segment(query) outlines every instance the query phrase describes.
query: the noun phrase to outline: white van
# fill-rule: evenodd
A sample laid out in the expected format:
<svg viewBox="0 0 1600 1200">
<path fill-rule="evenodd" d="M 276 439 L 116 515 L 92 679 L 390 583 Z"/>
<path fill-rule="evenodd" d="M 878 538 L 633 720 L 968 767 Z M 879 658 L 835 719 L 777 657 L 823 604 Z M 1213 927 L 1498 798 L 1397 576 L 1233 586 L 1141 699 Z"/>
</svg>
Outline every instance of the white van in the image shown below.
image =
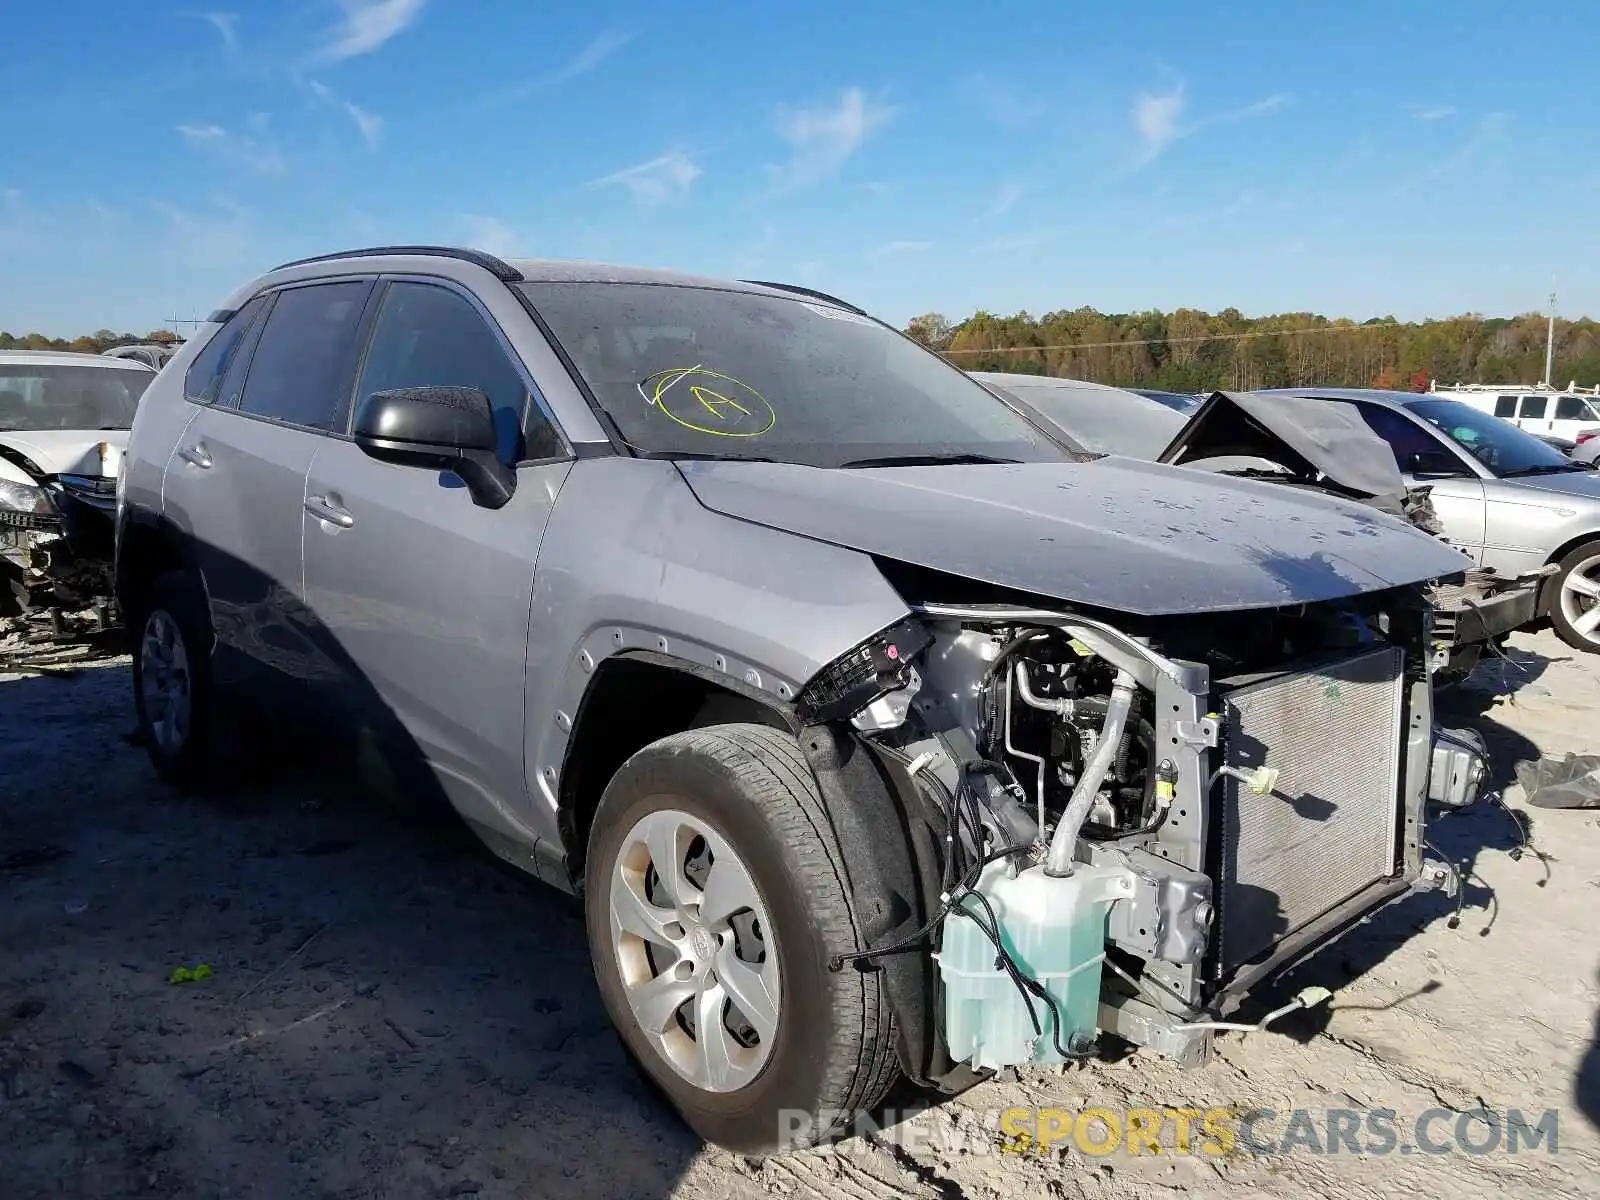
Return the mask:
<svg viewBox="0 0 1600 1200">
<path fill-rule="evenodd" d="M 1430 393 L 1453 398 L 1505 420 L 1532 434 L 1558 437 L 1577 444 L 1579 435 L 1600 428 L 1600 388 L 1580 388 L 1573 384 L 1567 389 L 1558 391 L 1544 385 L 1456 385 L 1442 388 L 1435 382 L 1430 385 Z"/>
</svg>

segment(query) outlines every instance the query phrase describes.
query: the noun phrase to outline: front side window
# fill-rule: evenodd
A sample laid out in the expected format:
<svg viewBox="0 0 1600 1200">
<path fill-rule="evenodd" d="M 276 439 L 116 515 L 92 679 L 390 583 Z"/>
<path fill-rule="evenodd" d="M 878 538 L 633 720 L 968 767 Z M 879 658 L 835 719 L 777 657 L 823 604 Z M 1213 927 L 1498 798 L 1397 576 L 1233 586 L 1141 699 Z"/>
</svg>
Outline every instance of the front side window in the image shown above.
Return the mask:
<svg viewBox="0 0 1600 1200">
<path fill-rule="evenodd" d="M 1389 445 L 1394 455 L 1397 466 L 1402 473 L 1409 473 L 1417 469 L 1420 460 L 1431 468 L 1437 466 L 1450 457 L 1449 451 L 1425 429 L 1402 414 L 1383 407 L 1356 401 L 1354 405 L 1369 428 Z"/>
<path fill-rule="evenodd" d="M 185 394 L 189 399 L 203 403 L 215 403 L 222 379 L 237 347 L 265 304 L 265 298 L 257 296 L 248 302 L 216 332 L 191 362 L 185 377 Z"/>
<path fill-rule="evenodd" d="M 279 292 L 252 356 L 239 405 L 240 411 L 307 428 L 329 430 L 349 389 L 357 324 L 371 283 L 357 280 L 290 288 Z"/>
<path fill-rule="evenodd" d="M 1574 471 L 1585 469 L 1567 458 L 1558 450 L 1515 426 L 1454 400 L 1427 399 L 1408 403 L 1409 410 L 1436 428 L 1498 476 L 1505 477 Z"/>
<path fill-rule="evenodd" d="M 1548 399 L 1543 396 L 1523 396 L 1520 413 L 1520 417 L 1525 419 L 1532 418 L 1542 418 L 1546 415 Z"/>
<path fill-rule="evenodd" d="M 875 321 L 826 303 L 706 287 L 636 283 L 534 283 L 517 285 L 554 335 L 597 403 L 630 447 L 647 454 L 770 459 L 830 468 L 883 459 L 932 460 L 954 457 L 1062 462 L 1066 454 L 1004 402 L 963 372 Z"/>
<path fill-rule="evenodd" d="M 525 380 L 477 309 L 459 294 L 435 285 L 399 282 L 388 286 L 379 309 L 357 391 L 357 403 L 376 392 L 399 388 L 449 386 L 477 388 L 489 398 L 499 436 L 501 460 L 512 464 L 524 456 L 536 459 L 560 456 L 565 450 L 553 426 L 532 406 Z M 530 420 L 526 451 L 523 446 L 522 428 L 525 412 Z"/>
<path fill-rule="evenodd" d="M 11 432 L 53 430 L 124 430 L 129 429 L 139 400 L 155 375 L 150 370 L 91 366 L 0 363 L 0 431 Z"/>
<path fill-rule="evenodd" d="M 1555 420 L 1590 420 L 1596 416 L 1593 406 L 1584 397 L 1567 395 L 1558 397 L 1555 412 Z"/>
</svg>

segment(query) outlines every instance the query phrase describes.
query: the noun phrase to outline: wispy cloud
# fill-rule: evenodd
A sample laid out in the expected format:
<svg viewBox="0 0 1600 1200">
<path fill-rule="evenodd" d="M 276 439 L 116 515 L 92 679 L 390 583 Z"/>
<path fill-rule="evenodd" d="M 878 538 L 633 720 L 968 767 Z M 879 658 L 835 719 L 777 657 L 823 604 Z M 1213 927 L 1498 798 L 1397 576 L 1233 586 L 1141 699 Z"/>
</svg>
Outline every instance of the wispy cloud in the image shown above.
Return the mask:
<svg viewBox="0 0 1600 1200">
<path fill-rule="evenodd" d="M 476 214 L 466 214 L 459 219 L 458 224 L 463 232 L 466 244 L 501 258 L 527 257 L 527 240 L 501 219 L 492 216 Z"/>
<path fill-rule="evenodd" d="M 1060 231 L 1045 229 L 1004 235 L 969 247 L 972 254 L 985 257 L 1022 255 L 1032 253 L 1059 239 L 1061 235 Z"/>
<path fill-rule="evenodd" d="M 791 149 L 788 163 L 770 168 L 776 190 L 783 192 L 811 186 L 833 175 L 859 150 L 872 133 L 893 115 L 893 109 L 868 99 L 860 88 L 851 87 L 842 93 L 837 103 L 816 108 L 782 111 L 778 120 L 778 133 Z"/>
<path fill-rule="evenodd" d="M 1130 115 L 1137 142 L 1133 165 L 1134 169 L 1154 163 L 1174 142 L 1205 130 L 1262 117 L 1287 107 L 1291 102 L 1289 96 L 1274 94 L 1245 105 L 1192 118 L 1188 118 L 1188 99 L 1185 85 L 1178 83 L 1163 92 L 1142 92 L 1134 103 Z"/>
<path fill-rule="evenodd" d="M 369 149 L 376 150 L 381 140 L 383 125 L 382 118 L 341 97 L 330 88 L 314 79 L 307 83 L 315 96 L 324 103 L 341 110 L 353 123 Z"/>
<path fill-rule="evenodd" d="M 638 204 L 649 207 L 684 198 L 703 171 L 682 151 L 673 151 L 591 181 L 592 188 L 619 185 L 626 187 Z"/>
<path fill-rule="evenodd" d="M 873 258 L 892 257 L 921 253 L 933 249 L 933 242 L 924 240 L 894 240 L 876 246 L 869 253 Z"/>
<path fill-rule="evenodd" d="M 985 214 L 990 217 L 997 217 L 1010 212 L 1027 192 L 1027 185 L 1019 182 L 1002 183 L 997 189 Z"/>
<path fill-rule="evenodd" d="M 1447 119 L 1456 115 L 1458 111 L 1454 106 L 1442 105 L 1412 109 L 1412 115 L 1416 120 L 1429 122 Z"/>
<path fill-rule="evenodd" d="M 1473 132 L 1456 150 L 1428 165 L 1398 183 L 1393 190 L 1396 194 L 1403 194 L 1467 168 L 1503 140 L 1510 123 L 1509 114 L 1494 111 L 1479 120 Z"/>
<path fill-rule="evenodd" d="M 194 148 L 254 172 L 271 175 L 284 173 L 286 162 L 270 128 L 270 117 L 266 114 L 257 114 L 248 119 L 248 132 L 235 132 L 215 123 L 182 123 L 176 127 L 179 134 Z"/>
<path fill-rule="evenodd" d="M 604 30 L 591 40 L 577 55 L 558 70 L 546 78 L 546 82 L 555 83 L 572 79 L 592 71 L 638 36 L 642 28 L 637 25 L 611 27 Z"/>
<path fill-rule="evenodd" d="M 330 63 L 368 54 L 380 48 L 412 24 L 425 6 L 426 0 L 338 0 L 345 17 L 340 26 L 331 32 L 326 43 L 314 55 L 315 60 Z"/>
<path fill-rule="evenodd" d="M 1179 85 L 1170 91 L 1159 93 L 1143 93 L 1136 100 L 1131 114 L 1135 132 L 1140 143 L 1139 156 L 1141 163 L 1153 162 L 1179 135 L 1179 122 L 1187 105 L 1183 87 Z"/>
<path fill-rule="evenodd" d="M 974 74 L 963 78 L 957 87 L 958 95 L 968 104 L 976 108 L 996 124 L 1009 127 L 1018 127 L 1029 124 L 1045 115 L 1050 108 L 1046 101 L 1010 82 L 998 80 L 983 74 Z"/>
<path fill-rule="evenodd" d="M 193 15 L 214 27 L 222 42 L 225 50 L 231 54 L 239 52 L 240 44 L 237 30 L 238 14 L 229 12 L 202 12 Z"/>
</svg>

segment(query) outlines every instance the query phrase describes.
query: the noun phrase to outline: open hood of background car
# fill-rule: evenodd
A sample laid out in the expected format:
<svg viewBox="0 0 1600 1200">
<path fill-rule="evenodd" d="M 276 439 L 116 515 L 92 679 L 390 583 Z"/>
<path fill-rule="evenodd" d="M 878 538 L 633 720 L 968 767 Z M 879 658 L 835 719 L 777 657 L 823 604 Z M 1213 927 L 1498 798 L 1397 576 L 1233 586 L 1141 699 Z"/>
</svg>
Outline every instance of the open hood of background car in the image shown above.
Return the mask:
<svg viewBox="0 0 1600 1200">
<path fill-rule="evenodd" d="M 102 430 L 48 430 L 0 431 L 0 458 L 20 467 L 16 460 L 18 456 L 33 464 L 42 475 L 69 474 L 96 476 L 102 475 L 102 459 L 97 447 L 104 441 L 119 452 L 126 449 L 129 433 L 126 429 Z"/>
<path fill-rule="evenodd" d="M 1400 500 L 1408 490 L 1388 445 L 1369 428 L 1352 405 L 1320 399 L 1221 391 L 1211 394 L 1156 460 L 1182 466 L 1220 459 L 1262 459 L 1281 465 L 1303 480 L 1321 482 L 1354 497 Z"/>
<path fill-rule="evenodd" d="M 731 460 L 679 462 L 679 468 L 697 498 L 712 511 L 947 574 L 1098 609 L 1149 616 L 1248 609 L 1322 601 L 1460 574 L 1471 562 L 1438 540 L 1370 509 L 1310 492 L 1122 458 L 1106 457 L 1086 462 L 836 469 Z"/>
</svg>

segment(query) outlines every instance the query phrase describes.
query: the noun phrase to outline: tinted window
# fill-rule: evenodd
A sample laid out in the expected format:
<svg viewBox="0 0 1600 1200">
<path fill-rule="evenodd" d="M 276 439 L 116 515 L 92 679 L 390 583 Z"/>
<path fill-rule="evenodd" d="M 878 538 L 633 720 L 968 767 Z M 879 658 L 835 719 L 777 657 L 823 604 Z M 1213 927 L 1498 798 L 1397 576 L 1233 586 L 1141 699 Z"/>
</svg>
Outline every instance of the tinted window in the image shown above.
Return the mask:
<svg viewBox="0 0 1600 1200">
<path fill-rule="evenodd" d="M 318 429 L 330 429 L 341 403 L 348 395 L 356 327 L 369 285 L 366 281 L 349 281 L 288 289 L 278 294 L 252 359 L 239 407 L 243 411 L 292 424 Z"/>
<path fill-rule="evenodd" d="M 191 363 L 185 378 L 185 393 L 192 400 L 209 403 L 216 399 L 218 388 L 235 349 L 264 305 L 264 298 L 257 297 L 251 300 L 215 333 Z"/>
<path fill-rule="evenodd" d="M 1409 410 L 1435 427 L 1501 478 L 1581 469 L 1559 451 L 1515 426 L 1457 402 L 1443 399 L 1428 399 L 1408 403 Z"/>
<path fill-rule="evenodd" d="M 1516 414 L 1517 396 L 1499 396 L 1496 401 L 1494 413 L 1498 418 L 1514 418 Z"/>
<path fill-rule="evenodd" d="M 1414 455 L 1424 454 L 1432 458 L 1439 456 L 1449 456 L 1449 451 L 1434 437 L 1403 414 L 1385 408 L 1358 402 L 1355 407 L 1369 427 L 1391 447 L 1397 466 L 1403 473 L 1414 470 Z"/>
<path fill-rule="evenodd" d="M 1574 396 L 1563 396 L 1558 398 L 1554 417 L 1559 420 L 1580 420 L 1589 418 L 1588 406 L 1582 398 Z"/>
<path fill-rule="evenodd" d="M 632 283 L 554 282 L 517 285 L 551 329 L 602 410 L 629 444 L 646 453 L 754 457 L 832 468 L 864 459 L 965 455 L 1062 462 L 1064 452 L 975 379 L 876 321 L 826 303 L 713 288 Z"/>
<path fill-rule="evenodd" d="M 1523 396 L 1520 414 L 1521 418 L 1541 418 L 1545 416 L 1547 407 L 1547 398 L 1542 396 Z"/>
<path fill-rule="evenodd" d="M 237 408 L 240 402 L 246 376 L 257 345 L 268 322 L 272 297 L 264 297 L 262 313 L 254 321 L 232 354 L 213 402 L 219 406 Z"/>
<path fill-rule="evenodd" d="M 442 287 L 404 282 L 391 284 L 384 294 L 356 394 L 362 399 L 378 391 L 407 387 L 452 386 L 477 388 L 489 397 L 500 439 L 500 455 L 508 464 L 522 457 L 545 458 L 565 453 L 558 435 L 529 400 L 527 385 L 503 346 L 477 309 L 461 295 Z M 521 432 L 524 412 L 531 410 L 529 448 L 523 451 Z"/>
</svg>

